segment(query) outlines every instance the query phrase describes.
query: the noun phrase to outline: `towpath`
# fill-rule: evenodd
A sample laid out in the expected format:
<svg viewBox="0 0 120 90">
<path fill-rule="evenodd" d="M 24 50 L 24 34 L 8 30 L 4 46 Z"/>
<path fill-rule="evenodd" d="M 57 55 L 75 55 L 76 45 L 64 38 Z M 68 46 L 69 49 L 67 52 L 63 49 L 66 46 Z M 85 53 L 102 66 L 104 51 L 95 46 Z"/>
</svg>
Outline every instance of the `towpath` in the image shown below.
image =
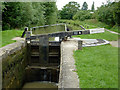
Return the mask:
<svg viewBox="0 0 120 90">
<path fill-rule="evenodd" d="M 61 87 L 59 88 L 79 88 L 79 81 L 77 73 L 74 71 L 76 71 L 75 62 L 73 55 L 73 51 L 78 49 L 77 43 L 78 44 L 75 40 L 71 39 L 72 40 L 63 41 L 61 44 L 61 69 L 62 69 L 60 73 L 60 82 L 61 82 L 59 86 Z"/>
</svg>

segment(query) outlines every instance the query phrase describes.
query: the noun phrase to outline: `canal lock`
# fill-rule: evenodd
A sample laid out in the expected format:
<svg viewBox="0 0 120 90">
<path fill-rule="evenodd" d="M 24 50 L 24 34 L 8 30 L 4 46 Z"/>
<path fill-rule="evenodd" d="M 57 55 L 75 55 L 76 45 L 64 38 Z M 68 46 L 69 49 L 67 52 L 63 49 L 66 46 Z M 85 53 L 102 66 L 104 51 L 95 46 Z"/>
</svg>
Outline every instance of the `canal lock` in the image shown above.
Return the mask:
<svg viewBox="0 0 120 90">
<path fill-rule="evenodd" d="M 59 81 L 60 64 L 60 42 L 56 41 L 50 41 L 43 43 L 39 44 L 41 43 L 38 41 L 31 41 L 31 43 L 28 43 L 27 46 L 27 56 L 28 64 L 26 68 L 25 69 L 25 83 L 34 82 L 51 82 L 55 84 L 56 86 L 54 87 L 57 87 L 57 85 Z M 49 88 L 51 87 L 47 87 L 45 88 Z M 43 44 L 44 43 L 44 46 Z M 24 89 L 24 86 L 23 87 Z"/>
<path fill-rule="evenodd" d="M 61 41 L 65 39 L 64 38 L 65 36 L 78 35 L 82 33 L 82 34 L 86 34 L 90 32 L 88 31 L 75 31 L 55 33 L 40 35 L 31 36 L 30 33 L 32 32 L 28 31 L 26 33 L 26 41 L 25 41 L 22 46 L 21 43 L 17 42 L 12 45 L 10 45 L 10 51 L 8 50 L 4 53 L 5 57 L 3 58 L 2 59 L 2 88 L 5 89 L 13 88 L 18 89 L 18 88 L 22 89 L 27 83 L 38 82 L 46 82 L 50 83 L 48 82 L 54 83 L 57 87 L 57 83 L 59 87 L 59 85 L 61 78 L 58 78 L 62 76 L 59 76 L 59 73 L 63 70 L 60 70 L 61 56 Z M 52 37 L 59 37 L 59 41 L 51 41 L 48 39 Z M 49 85 L 48 87 L 44 87 L 46 88 L 50 88 Z M 43 85 L 45 84 L 40 84 Z M 12 47 L 12 51 L 11 49 Z M 14 54 L 13 52 L 14 50 Z M 26 88 L 28 88 L 27 86 Z M 19 44 L 16 44 L 17 43 Z M 8 53 L 10 54 L 7 54 Z"/>
</svg>

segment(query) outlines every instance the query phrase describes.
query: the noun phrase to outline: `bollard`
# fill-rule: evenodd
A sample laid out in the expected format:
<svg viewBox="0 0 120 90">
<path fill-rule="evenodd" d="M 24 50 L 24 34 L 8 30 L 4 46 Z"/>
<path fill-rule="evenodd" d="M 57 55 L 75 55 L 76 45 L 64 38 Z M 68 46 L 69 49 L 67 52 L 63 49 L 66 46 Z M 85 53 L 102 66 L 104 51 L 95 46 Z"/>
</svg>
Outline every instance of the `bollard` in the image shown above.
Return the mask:
<svg viewBox="0 0 120 90">
<path fill-rule="evenodd" d="M 78 50 L 82 50 L 82 42 L 84 41 L 78 40 Z"/>
<path fill-rule="evenodd" d="M 28 27 L 25 27 L 24 31 L 21 37 L 22 38 L 23 38 L 26 32 L 27 30 L 28 32 Z"/>
</svg>

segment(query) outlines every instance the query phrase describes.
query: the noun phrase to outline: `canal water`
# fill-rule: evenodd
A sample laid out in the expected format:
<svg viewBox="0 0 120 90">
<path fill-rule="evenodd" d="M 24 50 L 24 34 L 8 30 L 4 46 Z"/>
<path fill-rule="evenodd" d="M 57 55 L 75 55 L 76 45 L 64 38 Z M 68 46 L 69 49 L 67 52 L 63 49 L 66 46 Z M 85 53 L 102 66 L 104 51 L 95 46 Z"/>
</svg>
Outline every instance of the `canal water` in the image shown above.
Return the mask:
<svg viewBox="0 0 120 90">
<path fill-rule="evenodd" d="M 57 90 L 58 86 L 59 74 L 59 69 L 58 72 L 56 68 L 55 70 L 53 69 L 45 69 L 35 68 L 40 66 L 41 65 L 37 66 L 36 65 L 39 64 L 43 63 L 41 62 L 39 62 L 39 58 L 39 57 L 38 55 L 38 59 L 34 58 L 31 58 L 31 62 L 33 63 L 34 59 L 37 60 L 38 60 L 37 64 L 35 65 L 34 63 L 34 66 L 33 67 L 29 69 L 28 67 L 26 70 L 26 78 L 25 82 L 26 81 L 22 89 L 29 88 L 54 88 L 56 90 Z M 43 34 L 57 32 L 65 31 L 65 25 L 56 25 L 58 26 L 54 26 L 40 27 L 32 30 L 32 34 L 36 35 L 39 34 Z M 51 67 L 50 65 L 51 68 L 58 67 L 60 62 L 60 55 L 56 56 L 56 54 L 52 56 L 51 53 L 49 57 L 49 61 L 48 65 L 57 64 L 57 67 L 56 65 Z M 49 54 L 51 51 L 53 55 L 54 54 L 53 52 L 57 53 L 59 52 L 60 54 L 60 49 L 59 47 L 61 46 L 55 47 L 57 46 L 49 46 Z M 38 45 L 35 52 L 38 52 L 39 54 L 39 47 Z M 32 51 L 31 49 L 31 54 L 33 50 L 33 49 L 31 46 Z M 48 40 L 51 41 L 53 41 L 53 39 Z"/>
<path fill-rule="evenodd" d="M 44 82 L 34 82 L 26 83 L 23 87 L 23 89 L 28 88 L 57 88 L 57 84 L 52 82 L 42 81 Z"/>
<path fill-rule="evenodd" d="M 35 28 L 35 31 L 33 28 L 32 33 L 33 34 L 37 35 L 35 34 L 41 34 L 54 33 L 52 32 L 56 33 L 54 32 L 60 32 L 65 31 L 65 25 L 57 25 L 55 26 L 49 26 L 43 27 Z"/>
</svg>

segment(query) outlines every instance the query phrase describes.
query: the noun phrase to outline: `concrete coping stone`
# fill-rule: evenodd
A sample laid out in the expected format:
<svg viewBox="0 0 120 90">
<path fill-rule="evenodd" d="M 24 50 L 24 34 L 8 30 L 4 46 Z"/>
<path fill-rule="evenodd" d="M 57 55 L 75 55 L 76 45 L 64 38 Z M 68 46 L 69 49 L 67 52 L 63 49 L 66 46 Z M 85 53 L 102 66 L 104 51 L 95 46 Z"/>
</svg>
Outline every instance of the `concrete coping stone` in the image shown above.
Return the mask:
<svg viewBox="0 0 120 90">
<path fill-rule="evenodd" d="M 17 51 L 21 49 L 21 47 L 25 47 L 25 41 L 19 41 L 8 45 L 1 48 L 0 49 L 0 60 L 6 57 L 7 56 L 12 54 Z"/>
</svg>

